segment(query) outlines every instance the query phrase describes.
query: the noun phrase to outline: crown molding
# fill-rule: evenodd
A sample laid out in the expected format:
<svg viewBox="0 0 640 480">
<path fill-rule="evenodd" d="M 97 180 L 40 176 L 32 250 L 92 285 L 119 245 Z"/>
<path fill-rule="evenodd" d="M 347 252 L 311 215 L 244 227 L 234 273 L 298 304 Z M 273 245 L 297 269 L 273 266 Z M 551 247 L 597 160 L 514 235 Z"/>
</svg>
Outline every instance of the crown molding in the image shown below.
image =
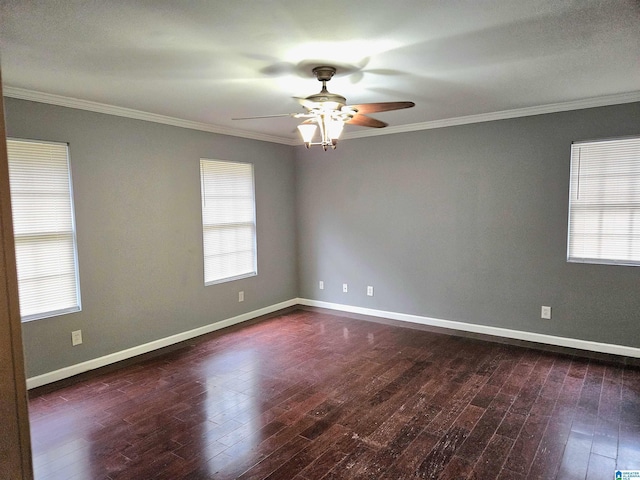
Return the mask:
<svg viewBox="0 0 640 480">
<path fill-rule="evenodd" d="M 298 140 L 245 131 L 200 122 L 196 122 L 168 116 L 96 102 L 9 86 L 3 86 L 3 95 L 7 97 L 78 109 L 146 121 L 202 131 L 251 139 L 294 146 L 299 144 Z"/>
<path fill-rule="evenodd" d="M 558 103 L 478 114 L 405 125 L 387 127 L 383 129 L 367 130 L 347 133 L 341 137 L 341 140 L 375 136 L 441 128 L 460 125 L 493 121 L 514 118 L 561 112 L 636 102 L 640 102 L 640 91 L 626 93 Z"/>
<path fill-rule="evenodd" d="M 121 107 L 96 102 L 9 86 L 3 86 L 3 95 L 7 97 L 38 102 L 124 117 L 208 132 L 299 147 L 302 143 L 297 139 L 268 135 L 182 119 Z M 345 133 L 340 140 L 344 140 L 409 132 L 522 117 L 636 102 L 640 101 L 640 91 L 590 98 L 586 99 L 492 112 L 389 127 L 382 129 L 371 129 Z"/>
</svg>

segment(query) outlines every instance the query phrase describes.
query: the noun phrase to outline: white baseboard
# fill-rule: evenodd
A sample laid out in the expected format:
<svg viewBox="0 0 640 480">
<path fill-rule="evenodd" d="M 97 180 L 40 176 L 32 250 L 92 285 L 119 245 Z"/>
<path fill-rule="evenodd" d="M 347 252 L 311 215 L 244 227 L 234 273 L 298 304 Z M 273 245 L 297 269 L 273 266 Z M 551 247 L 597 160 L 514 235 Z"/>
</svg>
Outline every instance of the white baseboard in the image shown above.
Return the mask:
<svg viewBox="0 0 640 480">
<path fill-rule="evenodd" d="M 557 346 L 573 348 L 588 351 L 630 357 L 640 358 L 640 348 L 621 345 L 603 343 L 577 339 L 489 326 L 434 318 L 366 308 L 307 299 L 297 298 L 298 304 L 308 306 L 322 308 L 411 323 L 431 326 L 501 337 Z"/>
<path fill-rule="evenodd" d="M 287 301 L 266 307 L 194 329 L 147 343 L 67 367 L 33 377 L 27 378 L 27 388 L 30 389 L 58 381 L 88 371 L 102 367 L 146 353 L 209 333 L 224 328 L 231 326 L 286 308 L 297 305 L 298 299 L 292 299 Z"/>
<path fill-rule="evenodd" d="M 167 337 L 114 353 L 33 377 L 27 378 L 27 388 L 32 389 L 143 354 L 231 326 L 296 305 L 301 305 L 328 309 L 332 310 L 400 321 L 507 338 L 601 353 L 640 358 L 640 348 L 575 339 L 489 326 L 379 310 L 300 298 L 296 298 L 178 334 Z"/>
</svg>

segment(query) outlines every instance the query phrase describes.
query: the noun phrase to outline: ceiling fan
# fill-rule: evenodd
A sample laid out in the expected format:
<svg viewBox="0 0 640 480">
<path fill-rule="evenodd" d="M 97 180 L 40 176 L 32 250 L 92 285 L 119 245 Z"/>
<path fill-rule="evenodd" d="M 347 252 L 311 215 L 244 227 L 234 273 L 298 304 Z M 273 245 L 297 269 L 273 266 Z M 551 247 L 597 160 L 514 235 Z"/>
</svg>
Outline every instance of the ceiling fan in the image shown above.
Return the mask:
<svg viewBox="0 0 640 480">
<path fill-rule="evenodd" d="M 290 117 L 306 119 L 297 127 L 307 148 L 313 145 L 321 145 L 325 151 L 330 147 L 335 149 L 340 135 L 345 124 L 377 128 L 385 128 L 388 124 L 364 114 L 395 110 L 413 107 L 415 103 L 410 101 L 369 103 L 353 105 L 348 105 L 345 97 L 328 91 L 326 85 L 336 72 L 336 68 L 329 66 L 318 66 L 311 70 L 318 80 L 322 82 L 322 88 L 320 92 L 304 98 L 295 98 L 307 110 L 302 113 L 296 113 L 240 118 L 236 118 L 232 120 L 239 120 L 276 117 Z M 320 142 L 313 142 L 314 135 L 318 127 L 320 132 Z"/>
</svg>

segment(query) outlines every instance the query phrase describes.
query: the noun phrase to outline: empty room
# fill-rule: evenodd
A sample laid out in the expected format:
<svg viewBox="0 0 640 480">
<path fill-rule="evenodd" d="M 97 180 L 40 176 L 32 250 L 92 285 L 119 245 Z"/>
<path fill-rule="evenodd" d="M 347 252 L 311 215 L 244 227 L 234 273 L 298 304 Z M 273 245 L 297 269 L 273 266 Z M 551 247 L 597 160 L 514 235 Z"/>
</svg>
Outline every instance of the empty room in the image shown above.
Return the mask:
<svg viewBox="0 0 640 480">
<path fill-rule="evenodd" d="M 200 479 L 479 479 L 640 479 L 640 5 L 635 0 L 533 1 L 263 1 L 0 1 L 0 56 L 3 114 L 0 200 L 4 284 L 1 359 L 0 478 L 45 480 Z"/>
</svg>

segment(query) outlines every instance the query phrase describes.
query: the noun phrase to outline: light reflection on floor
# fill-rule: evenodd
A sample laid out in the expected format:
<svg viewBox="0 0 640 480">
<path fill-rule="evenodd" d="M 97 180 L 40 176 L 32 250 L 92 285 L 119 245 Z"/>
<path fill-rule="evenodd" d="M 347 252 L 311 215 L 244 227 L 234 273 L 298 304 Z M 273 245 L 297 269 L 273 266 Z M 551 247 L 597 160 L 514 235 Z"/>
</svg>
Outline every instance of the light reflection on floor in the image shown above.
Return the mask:
<svg viewBox="0 0 640 480">
<path fill-rule="evenodd" d="M 221 448 L 234 446 L 233 463 L 246 462 L 251 456 L 256 454 L 256 448 L 262 440 L 259 433 L 262 426 L 258 401 L 261 363 L 261 356 L 253 347 L 219 354 L 207 360 L 203 370 L 216 373 L 206 379 L 207 397 L 205 404 L 207 418 L 221 425 L 227 422 L 234 422 L 238 425 L 222 438 L 211 430 L 205 433 L 205 458 L 212 459 L 209 463 L 209 473 L 214 476 L 226 467 L 232 459 L 220 456 Z"/>
</svg>

